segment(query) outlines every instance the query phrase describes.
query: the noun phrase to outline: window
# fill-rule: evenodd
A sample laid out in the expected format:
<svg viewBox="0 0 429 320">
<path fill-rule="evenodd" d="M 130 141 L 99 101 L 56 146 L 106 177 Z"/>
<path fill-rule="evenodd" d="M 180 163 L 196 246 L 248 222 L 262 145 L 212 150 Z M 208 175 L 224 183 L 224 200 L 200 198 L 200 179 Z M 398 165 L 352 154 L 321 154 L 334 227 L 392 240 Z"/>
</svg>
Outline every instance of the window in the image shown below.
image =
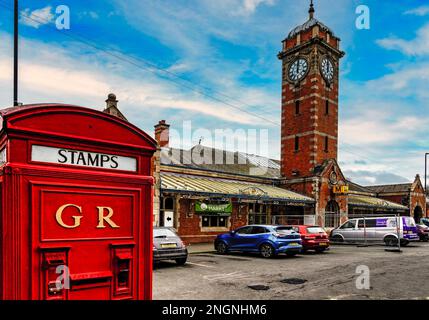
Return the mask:
<svg viewBox="0 0 429 320">
<path fill-rule="evenodd" d="M 251 233 L 253 228 L 249 226 L 245 227 L 243 227 L 237 230 L 236 231 L 237 234 L 249 234 Z"/>
<path fill-rule="evenodd" d="M 160 200 L 160 207 L 159 226 L 173 226 L 172 217 L 174 213 L 174 198 L 170 197 L 161 197 Z"/>
<path fill-rule="evenodd" d="M 329 115 L 329 100 L 326 100 L 325 105 L 325 115 Z"/>
<path fill-rule="evenodd" d="M 325 233 L 325 230 L 323 228 L 319 227 L 307 227 L 307 233 L 312 234 L 314 234 Z"/>
<path fill-rule="evenodd" d="M 222 227 L 226 228 L 227 227 L 228 217 L 229 216 L 202 216 L 202 227 Z"/>
<path fill-rule="evenodd" d="M 340 209 L 338 203 L 334 200 L 330 200 L 332 201 L 329 201 L 325 209 L 325 227 L 338 227 L 340 224 Z"/>
<path fill-rule="evenodd" d="M 267 206 L 263 204 L 254 203 L 250 203 L 252 204 L 249 204 L 249 224 L 266 224 L 267 222 Z"/>
<path fill-rule="evenodd" d="M 295 115 L 299 115 L 300 113 L 300 102 L 298 99 L 295 103 Z"/>
<path fill-rule="evenodd" d="M 403 217 L 403 221 L 405 226 L 412 227 L 416 227 L 416 224 L 414 218 L 408 217 Z"/>
<path fill-rule="evenodd" d="M 165 228 L 154 228 L 153 233 L 153 237 L 156 238 L 162 238 L 173 237 L 177 237 L 177 236 L 172 230 Z"/>
<path fill-rule="evenodd" d="M 300 233 L 299 227 L 291 226 L 284 226 L 280 227 L 276 227 L 275 230 L 276 232 L 281 233 L 286 233 L 287 235 L 288 231 L 293 231 L 295 232 Z"/>
<path fill-rule="evenodd" d="M 299 150 L 299 138 L 297 135 L 295 138 L 295 152 L 298 152 Z"/>
<path fill-rule="evenodd" d="M 350 220 L 352 221 L 348 221 L 339 228 L 341 229 L 354 229 L 356 224 L 356 221 L 354 220 Z"/>
<path fill-rule="evenodd" d="M 258 226 L 256 226 L 252 228 L 251 234 L 261 234 L 270 232 L 266 229 L 266 228 Z"/>
<path fill-rule="evenodd" d="M 329 146 L 329 140 L 328 136 L 325 136 L 324 145 L 324 151 L 327 152 L 328 152 L 329 148 L 328 150 Z"/>
<path fill-rule="evenodd" d="M 363 219 L 359 219 L 358 224 L 358 228 L 373 228 L 377 227 L 376 223 L 376 219 L 365 219 L 365 222 Z"/>
</svg>

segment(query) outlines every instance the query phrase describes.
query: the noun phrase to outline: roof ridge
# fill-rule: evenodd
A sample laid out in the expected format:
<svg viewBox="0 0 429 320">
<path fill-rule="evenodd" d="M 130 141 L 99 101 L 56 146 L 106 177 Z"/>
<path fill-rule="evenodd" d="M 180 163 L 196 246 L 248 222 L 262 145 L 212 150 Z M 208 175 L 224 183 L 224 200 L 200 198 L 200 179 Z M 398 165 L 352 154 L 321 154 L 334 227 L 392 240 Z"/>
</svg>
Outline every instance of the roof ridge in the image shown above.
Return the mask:
<svg viewBox="0 0 429 320">
<path fill-rule="evenodd" d="M 414 184 L 411 182 L 407 182 L 409 183 L 401 183 L 385 184 L 376 185 L 364 186 L 365 187 L 377 187 L 388 186 L 403 185 L 410 185 Z"/>
<path fill-rule="evenodd" d="M 161 149 L 173 149 L 181 151 L 188 152 L 192 151 L 195 147 L 200 146 L 204 148 L 206 148 L 223 152 L 238 153 L 248 156 L 258 157 L 274 161 L 282 161 L 279 159 L 275 159 L 270 157 L 266 157 L 261 155 L 249 153 L 241 151 L 234 151 L 223 149 L 216 148 L 198 144 L 195 145 L 188 149 L 172 147 L 164 147 Z"/>
</svg>

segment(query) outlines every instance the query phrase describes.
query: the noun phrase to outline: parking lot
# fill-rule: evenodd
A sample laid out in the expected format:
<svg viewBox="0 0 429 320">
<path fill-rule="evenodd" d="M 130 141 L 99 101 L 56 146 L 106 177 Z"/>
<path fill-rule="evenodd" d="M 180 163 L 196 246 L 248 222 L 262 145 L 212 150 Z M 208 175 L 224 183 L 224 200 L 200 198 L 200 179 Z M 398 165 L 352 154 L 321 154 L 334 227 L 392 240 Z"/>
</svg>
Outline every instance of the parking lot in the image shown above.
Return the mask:
<svg viewBox="0 0 429 320">
<path fill-rule="evenodd" d="M 327 252 L 321 254 L 307 253 L 293 257 L 279 256 L 273 259 L 264 259 L 257 255 L 241 254 L 219 255 L 215 253 L 190 254 L 187 265 L 178 266 L 173 262 L 162 262 L 154 268 L 153 299 L 177 299 L 181 300 L 196 299 L 221 299 L 226 300 L 253 299 L 281 299 L 285 300 L 306 299 L 429 299 L 429 243 L 416 243 L 403 248 L 402 253 L 386 252 L 384 246 L 357 247 L 356 245 L 335 245 Z M 370 272 L 370 289 L 357 289 L 356 280 L 359 276 L 355 269 L 362 265 L 368 267 Z"/>
</svg>

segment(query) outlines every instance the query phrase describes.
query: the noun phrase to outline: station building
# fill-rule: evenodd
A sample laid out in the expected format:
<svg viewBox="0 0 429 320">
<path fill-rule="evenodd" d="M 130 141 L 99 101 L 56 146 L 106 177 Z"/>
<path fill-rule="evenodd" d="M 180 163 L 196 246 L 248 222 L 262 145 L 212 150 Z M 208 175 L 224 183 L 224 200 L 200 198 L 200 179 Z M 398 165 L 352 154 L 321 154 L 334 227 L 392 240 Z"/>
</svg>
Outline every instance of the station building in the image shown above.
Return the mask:
<svg viewBox="0 0 429 320">
<path fill-rule="evenodd" d="M 199 144 L 188 150 L 174 148 L 169 145 L 169 125 L 164 119 L 155 125 L 155 138 L 159 147 L 153 159 L 153 170 L 155 179 L 154 202 L 154 225 L 175 227 L 185 241 L 189 243 L 212 241 L 216 235 L 251 223 L 306 224 L 316 224 L 326 228 L 336 227 L 349 218 L 373 215 L 401 215 L 412 216 L 418 221 L 427 214 L 425 192 L 418 174 L 412 183 L 380 186 L 362 186 L 348 180 L 343 174 L 337 161 L 338 147 L 339 74 L 340 60 L 345 54 L 340 48 L 340 38 L 327 26 L 315 18 L 315 10 L 311 4 L 308 21 L 292 30 L 282 42 L 282 47 L 277 56 L 282 65 L 281 160 L 276 160 L 256 155 L 210 148 Z M 110 95 L 104 111 L 125 119 L 118 109 L 116 97 Z M 215 159 L 233 159 L 232 164 L 220 163 Z"/>
</svg>

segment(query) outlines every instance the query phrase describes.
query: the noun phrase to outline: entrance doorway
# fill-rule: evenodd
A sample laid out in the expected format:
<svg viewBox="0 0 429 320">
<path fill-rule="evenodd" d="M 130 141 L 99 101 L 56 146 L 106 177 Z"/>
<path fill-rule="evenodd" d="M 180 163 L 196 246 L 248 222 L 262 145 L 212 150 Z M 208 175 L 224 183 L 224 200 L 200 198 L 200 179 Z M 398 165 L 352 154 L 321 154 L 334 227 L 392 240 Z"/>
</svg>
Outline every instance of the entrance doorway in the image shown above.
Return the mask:
<svg viewBox="0 0 429 320">
<path fill-rule="evenodd" d="M 422 209 L 419 205 L 415 207 L 414 212 L 414 219 L 416 223 L 420 223 L 420 221 L 423 216 L 423 211 Z"/>
<path fill-rule="evenodd" d="M 324 227 L 333 228 L 338 227 L 340 223 L 340 208 L 338 204 L 335 200 L 330 200 L 327 205 L 325 209 L 325 220 Z"/>
</svg>

